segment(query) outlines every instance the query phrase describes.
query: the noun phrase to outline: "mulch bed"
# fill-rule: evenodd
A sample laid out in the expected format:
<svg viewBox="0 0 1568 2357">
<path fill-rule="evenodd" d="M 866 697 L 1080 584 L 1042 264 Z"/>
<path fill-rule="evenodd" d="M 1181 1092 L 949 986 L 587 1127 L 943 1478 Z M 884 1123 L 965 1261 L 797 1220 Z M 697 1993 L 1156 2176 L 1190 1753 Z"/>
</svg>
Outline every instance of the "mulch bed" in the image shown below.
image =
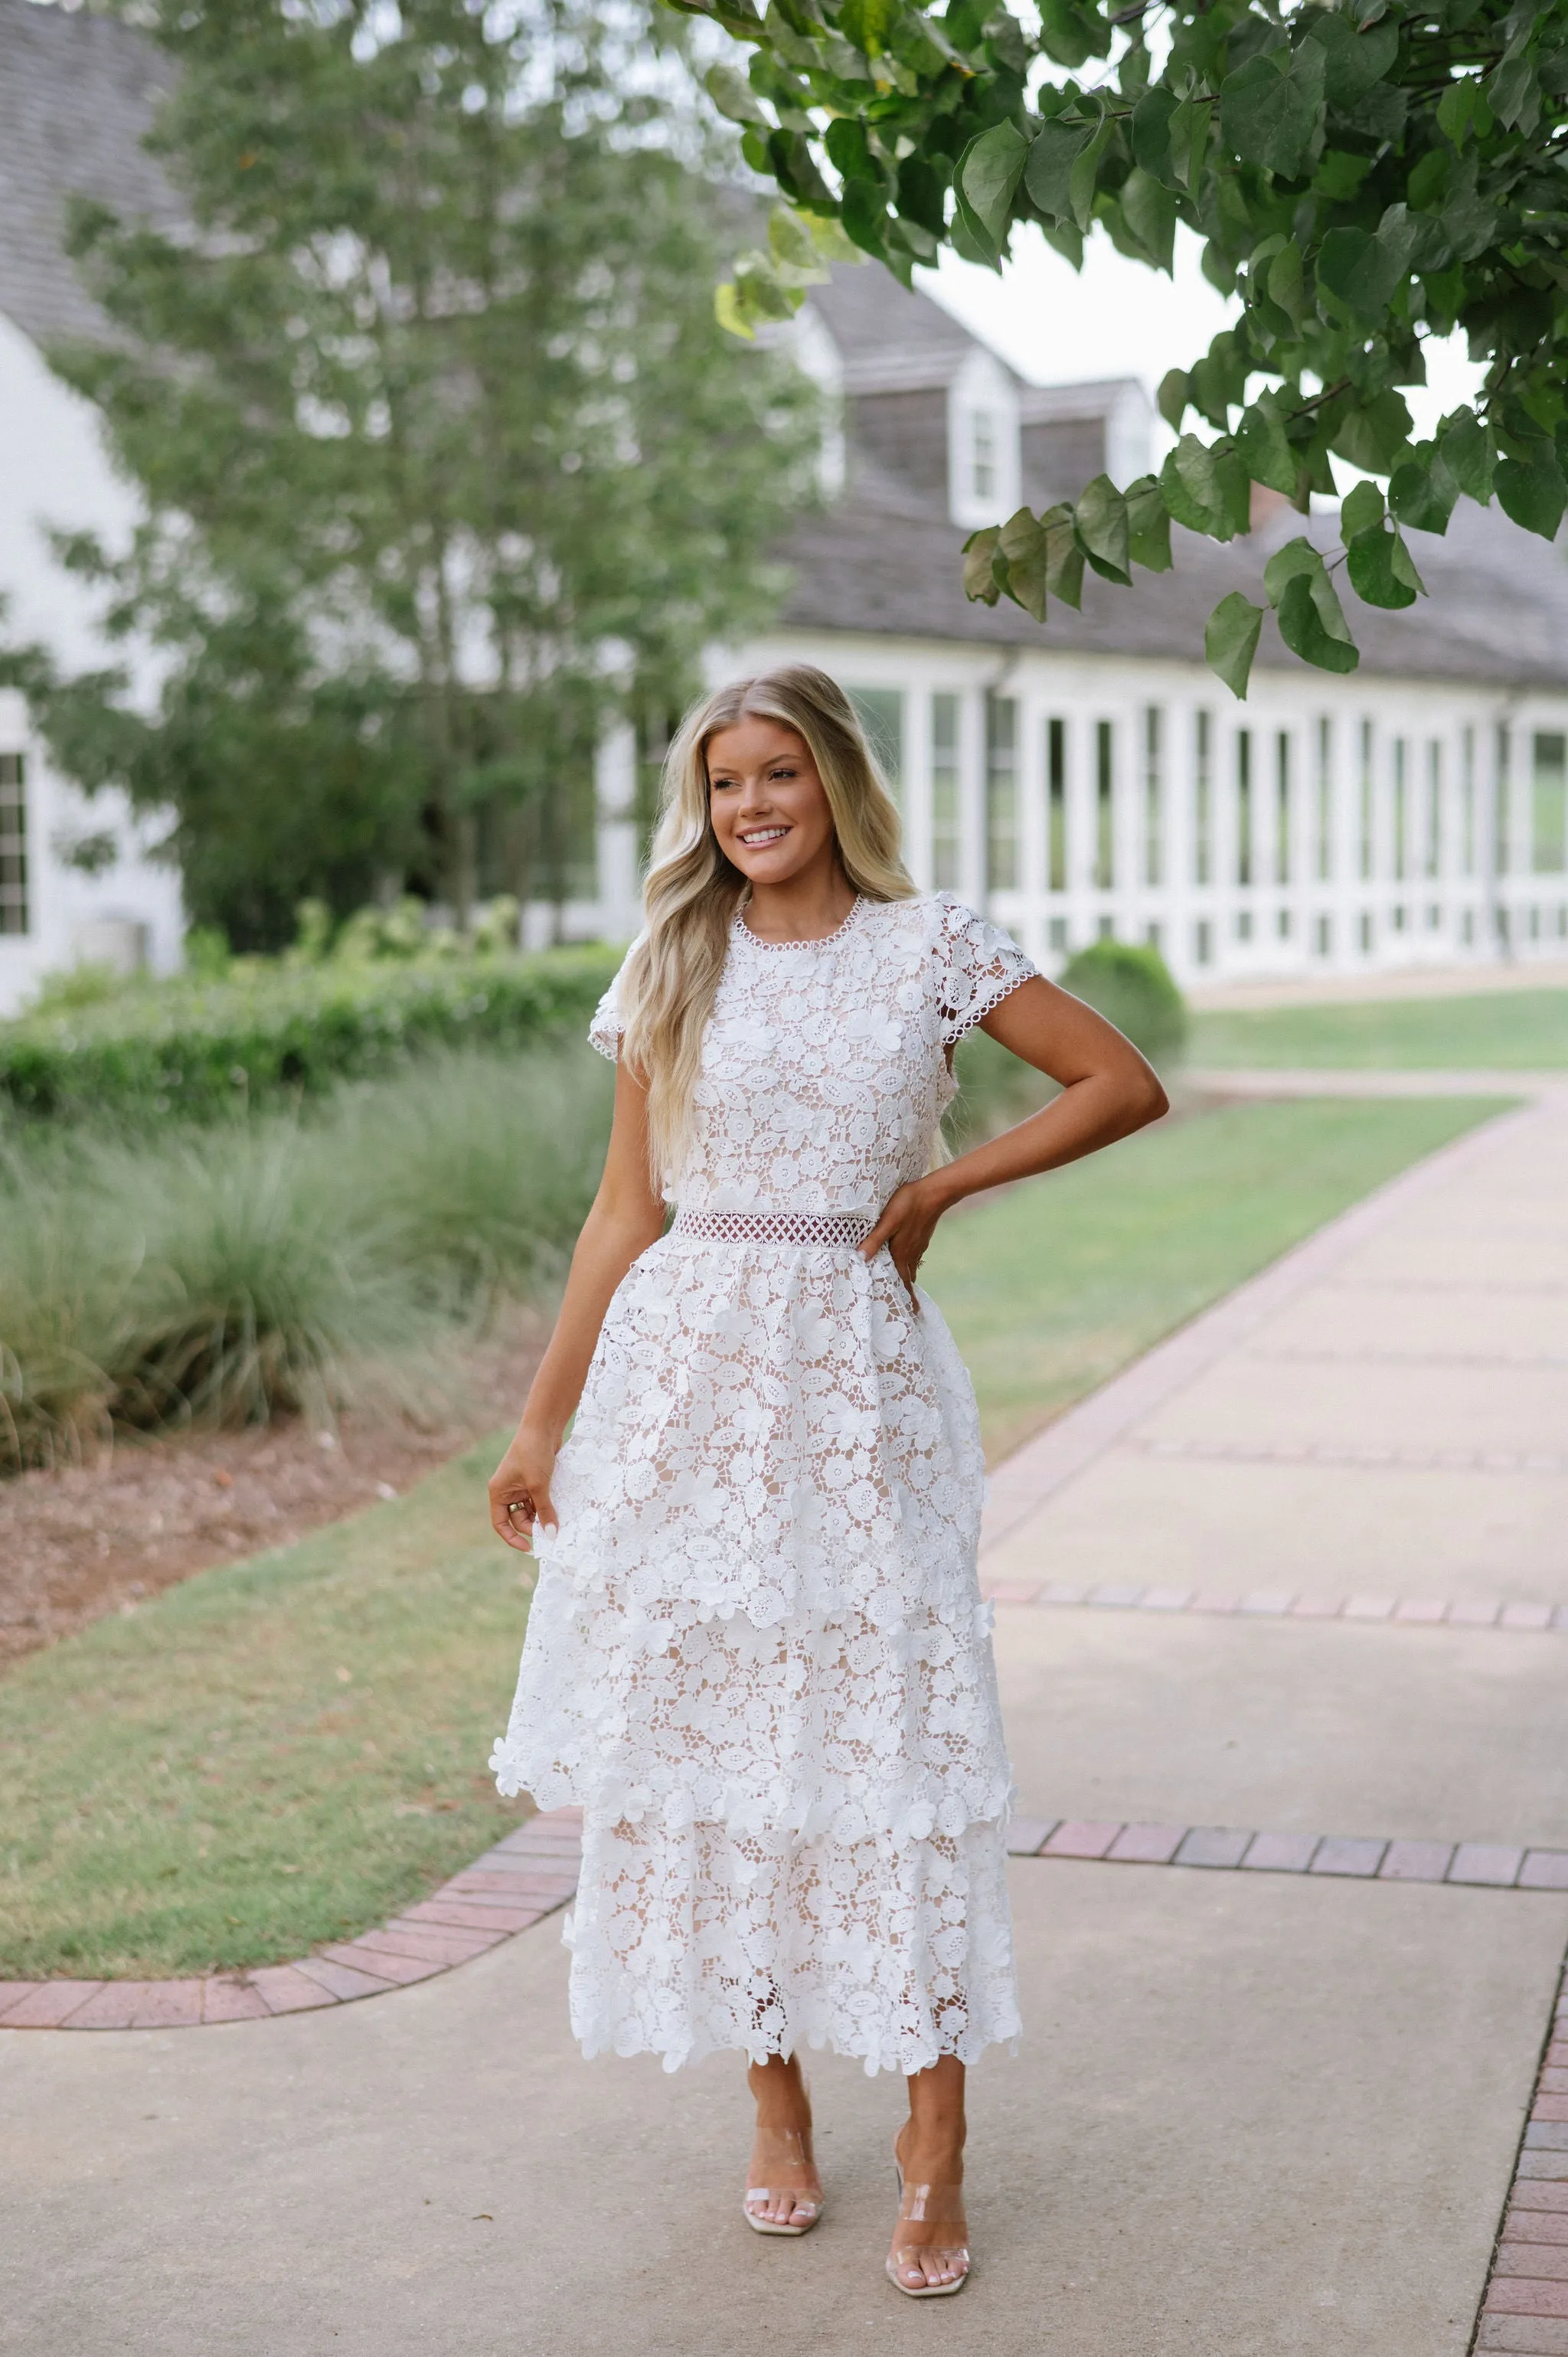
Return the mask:
<svg viewBox="0 0 1568 2357">
<path fill-rule="evenodd" d="M 133 1612 L 140 1602 L 201 1570 L 299 1540 L 307 1533 L 408 1486 L 518 1413 L 548 1331 L 541 1318 L 527 1316 L 511 1330 L 470 1355 L 457 1400 L 444 1384 L 437 1413 L 427 1424 L 394 1411 L 345 1413 L 334 1433 L 321 1434 L 295 1418 L 232 1433 L 193 1433 L 156 1441 L 122 1440 L 90 1464 L 0 1480 L 0 1665 L 43 1648 L 111 1611 Z"/>
</svg>

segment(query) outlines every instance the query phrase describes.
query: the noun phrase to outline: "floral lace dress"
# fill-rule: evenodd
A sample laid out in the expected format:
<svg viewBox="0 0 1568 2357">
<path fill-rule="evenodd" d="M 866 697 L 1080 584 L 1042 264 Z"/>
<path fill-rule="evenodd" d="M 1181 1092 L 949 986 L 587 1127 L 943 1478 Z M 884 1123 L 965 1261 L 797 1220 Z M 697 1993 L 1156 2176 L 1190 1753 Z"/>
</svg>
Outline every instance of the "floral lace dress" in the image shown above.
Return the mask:
<svg viewBox="0 0 1568 2357">
<path fill-rule="evenodd" d="M 984 1475 L 972 1388 L 938 1308 L 923 1293 L 918 1318 L 886 1251 L 868 1263 L 854 1250 L 897 1185 L 923 1173 L 952 1085 L 946 1051 L 1035 970 L 1003 932 L 941 894 L 855 907 L 836 934 L 813 943 L 764 944 L 737 918 L 702 1057 L 692 1148 L 670 1231 L 636 1261 L 613 1298 L 553 1485 L 560 1529 L 536 1532 L 540 1569 L 509 1729 L 490 1760 L 501 1791 L 584 1810 L 584 1871 L 572 1921 L 571 2023 L 585 2051 L 660 2052 L 668 2069 L 725 2047 L 759 2058 L 810 2044 L 908 2073 L 1018 2034 L 1003 1842 L 1011 1787 L 976 1556 Z M 612 985 L 589 1035 L 612 1058 L 621 1028 Z"/>
</svg>

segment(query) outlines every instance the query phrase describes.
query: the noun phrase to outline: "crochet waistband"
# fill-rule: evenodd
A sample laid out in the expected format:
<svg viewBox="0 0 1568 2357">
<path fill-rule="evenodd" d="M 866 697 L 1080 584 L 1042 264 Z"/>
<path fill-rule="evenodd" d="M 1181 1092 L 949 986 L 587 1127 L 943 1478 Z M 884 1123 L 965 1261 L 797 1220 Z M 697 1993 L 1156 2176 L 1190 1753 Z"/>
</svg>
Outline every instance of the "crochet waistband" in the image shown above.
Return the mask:
<svg viewBox="0 0 1568 2357">
<path fill-rule="evenodd" d="M 669 1232 L 700 1240 L 854 1249 L 864 1241 L 875 1223 L 869 1216 L 859 1214 L 817 1214 L 789 1211 L 744 1212 L 679 1210 Z"/>
</svg>

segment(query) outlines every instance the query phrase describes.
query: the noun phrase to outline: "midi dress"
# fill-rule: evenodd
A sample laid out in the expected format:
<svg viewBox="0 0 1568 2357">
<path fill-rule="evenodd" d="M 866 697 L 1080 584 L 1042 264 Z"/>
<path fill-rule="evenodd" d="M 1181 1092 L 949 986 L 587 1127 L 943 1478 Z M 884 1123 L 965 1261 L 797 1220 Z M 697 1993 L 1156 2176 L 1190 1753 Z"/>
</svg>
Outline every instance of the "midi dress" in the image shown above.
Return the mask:
<svg viewBox="0 0 1568 2357">
<path fill-rule="evenodd" d="M 670 1189 L 673 1222 L 633 1265 L 612 1298 L 553 1485 L 559 1528 L 535 1527 L 538 1572 L 510 1727 L 490 1759 L 500 1792 L 583 1811 L 583 1873 L 569 1925 L 571 2025 L 585 2053 L 654 2051 L 669 2070 L 723 2048 L 759 2060 L 810 2045 L 908 2073 L 1019 2034 L 1004 1854 L 1011 1783 L 976 1555 L 985 1475 L 972 1386 L 939 1309 L 922 1291 L 917 1314 L 886 1249 L 868 1261 L 856 1250 L 897 1188 L 925 1172 L 953 1084 L 950 1049 L 1036 969 L 999 928 L 940 893 L 855 906 L 836 933 L 813 942 L 764 943 L 737 913 L 701 1056 L 690 1152 Z M 594 1017 L 592 1043 L 614 1058 L 621 1030 L 618 976 Z"/>
</svg>

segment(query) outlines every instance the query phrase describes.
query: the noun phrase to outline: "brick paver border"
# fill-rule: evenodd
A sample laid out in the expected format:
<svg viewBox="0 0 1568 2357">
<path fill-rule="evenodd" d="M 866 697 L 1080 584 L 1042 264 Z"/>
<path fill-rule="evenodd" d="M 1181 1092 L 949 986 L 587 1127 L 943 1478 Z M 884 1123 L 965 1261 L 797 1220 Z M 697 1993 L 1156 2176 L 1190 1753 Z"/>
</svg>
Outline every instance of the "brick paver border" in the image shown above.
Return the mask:
<svg viewBox="0 0 1568 2357">
<path fill-rule="evenodd" d="M 435 1976 L 529 1927 L 567 1903 L 576 1889 L 580 1855 L 580 1811 L 564 1810 L 530 1818 L 431 1896 L 379 1927 L 343 1943 L 328 1943 L 296 1962 L 225 1973 L 156 1981 L 53 1979 L 42 1982 L 0 1982 L 0 2029 L 128 2029 L 184 2028 L 273 2017 L 344 2004 Z"/>
<path fill-rule="evenodd" d="M 1568 1605 L 1503 1599 L 1455 1600 L 1423 1597 L 1402 1598 L 1367 1594 L 1332 1596 L 1263 1589 L 1237 1593 L 1183 1587 L 1109 1583 L 1099 1585 L 993 1579 L 982 1582 L 982 1594 L 997 1603 L 1060 1608 L 1088 1608 L 1167 1614 L 1189 1614 L 1377 1623 L 1415 1628 L 1444 1627 L 1539 1634 L 1568 1631 Z"/>
<path fill-rule="evenodd" d="M 1561 1978 L 1529 2116 L 1523 2132 L 1472 2347 L 1492 2357 L 1568 2357 L 1568 1994 Z"/>
<path fill-rule="evenodd" d="M 1132 1822 L 1063 1820 L 1018 1815 L 1009 1824 L 1007 1848 L 1014 1857 L 1318 1876 L 1370 1880 L 1568 1892 L 1568 1850 L 1518 1845 L 1267 1832 L 1223 1827 Z"/>
</svg>

